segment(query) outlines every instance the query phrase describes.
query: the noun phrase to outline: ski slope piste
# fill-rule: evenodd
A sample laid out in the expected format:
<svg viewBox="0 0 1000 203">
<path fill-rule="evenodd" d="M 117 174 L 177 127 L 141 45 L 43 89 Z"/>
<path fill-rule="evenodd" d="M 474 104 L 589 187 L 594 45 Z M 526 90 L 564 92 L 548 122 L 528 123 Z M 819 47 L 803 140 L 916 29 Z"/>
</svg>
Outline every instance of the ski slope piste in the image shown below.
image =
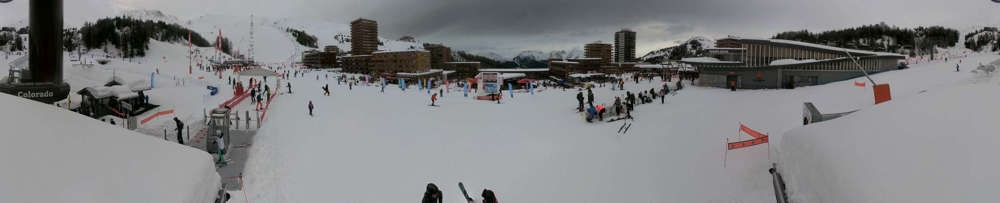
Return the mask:
<svg viewBox="0 0 1000 203">
<path fill-rule="evenodd" d="M 128 203 L 140 202 L 185 203 L 205 203 L 214 201 L 222 183 L 209 154 L 199 150 L 169 142 L 118 127 L 105 124 L 91 118 L 49 105 L 0 93 L 0 127 L 3 131 L 0 135 L 0 164 L 0 202 L 37 202 Z"/>
</svg>

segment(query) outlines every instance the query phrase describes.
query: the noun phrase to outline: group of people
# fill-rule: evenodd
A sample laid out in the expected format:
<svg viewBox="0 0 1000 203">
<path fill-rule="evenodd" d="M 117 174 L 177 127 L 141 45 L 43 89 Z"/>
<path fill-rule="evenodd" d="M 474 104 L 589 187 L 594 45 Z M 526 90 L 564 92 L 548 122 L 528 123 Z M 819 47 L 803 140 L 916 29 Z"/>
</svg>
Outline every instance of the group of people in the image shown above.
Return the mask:
<svg viewBox="0 0 1000 203">
<path fill-rule="evenodd" d="M 443 203 L 443 193 L 436 185 L 432 183 L 428 183 L 421 202 L 424 203 Z M 498 201 L 495 194 L 493 190 L 488 189 L 484 189 L 481 194 L 482 199 L 480 203 L 498 203 Z M 471 203 L 475 203 L 474 199 L 467 197 L 466 202 Z"/>
<path fill-rule="evenodd" d="M 579 112 L 586 112 L 586 122 L 592 122 L 596 120 L 604 121 L 604 115 L 611 111 L 616 118 L 613 120 L 626 119 L 634 119 L 631 114 L 637 104 L 642 104 L 653 103 L 658 97 L 661 101 L 661 104 L 665 104 L 665 97 L 672 91 L 665 82 L 659 92 L 654 87 L 648 90 L 636 92 L 627 91 L 623 96 L 616 96 L 613 104 L 609 108 L 601 104 L 594 105 L 594 96 L 593 92 L 589 86 L 586 90 L 587 94 L 585 98 L 582 89 L 579 89 L 576 98 L 578 102 L 577 108 Z M 680 81 L 677 81 L 675 91 L 680 90 L 683 86 Z M 623 89 L 623 80 L 617 80 L 619 89 Z M 634 75 L 633 79 L 640 79 L 639 75 Z M 587 108 L 583 107 L 586 99 Z"/>
</svg>

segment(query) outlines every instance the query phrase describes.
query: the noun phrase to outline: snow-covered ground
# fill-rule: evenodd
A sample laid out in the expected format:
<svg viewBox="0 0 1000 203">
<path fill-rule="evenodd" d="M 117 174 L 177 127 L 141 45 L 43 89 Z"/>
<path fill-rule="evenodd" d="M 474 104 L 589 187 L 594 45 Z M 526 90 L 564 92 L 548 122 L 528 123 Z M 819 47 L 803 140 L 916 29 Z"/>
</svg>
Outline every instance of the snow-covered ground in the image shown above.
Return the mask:
<svg viewBox="0 0 1000 203">
<path fill-rule="evenodd" d="M 439 107 L 429 107 L 429 94 L 411 87 L 405 93 L 391 86 L 382 94 L 377 87 L 355 87 L 353 91 L 330 80 L 333 96 L 322 96 L 319 87 L 327 83 L 309 75 L 292 81 L 297 93 L 282 96 L 276 100 L 252 149 L 245 189 L 252 202 L 369 202 L 414 201 L 419 198 L 426 182 L 438 183 L 449 202 L 461 199 L 456 184 L 462 180 L 476 197 L 484 187 L 495 190 L 503 202 L 726 202 L 735 201 L 766 202 L 775 201 L 767 168 L 780 157 L 767 151 L 778 147 L 765 145 L 725 152 L 724 141 L 738 139 L 737 126 L 742 123 L 772 136 L 772 142 L 781 143 L 783 133 L 801 126 L 802 102 L 814 102 L 823 113 L 873 108 L 872 90 L 854 86 L 851 80 L 824 85 L 786 90 L 752 90 L 732 92 L 722 89 L 688 86 L 663 104 L 638 105 L 632 128 L 624 136 L 616 133 L 623 120 L 612 123 L 587 123 L 574 111 L 576 91 L 548 90 L 531 95 L 520 93 L 500 104 L 468 99 L 454 89 L 438 101 Z M 875 81 L 892 85 L 894 101 L 920 99 L 921 91 L 964 84 L 976 77 L 968 72 L 978 63 L 987 63 L 999 58 L 994 53 L 962 59 L 963 72 L 954 72 L 955 61 L 921 63 L 909 69 L 872 75 Z M 595 90 L 595 96 L 606 103 L 623 92 L 600 88 Z M 648 90 L 661 84 L 644 82 L 627 84 L 629 90 Z M 316 117 L 308 117 L 306 105 L 311 100 L 316 106 Z M 729 160 L 723 168 L 724 155 Z"/>
<path fill-rule="evenodd" d="M 203 151 L 164 141 L 103 123 L 87 117 L 52 106 L 0 93 L 0 128 L 5 132 L 0 134 L 0 161 L 3 165 L 0 169 L 0 202 L 162 202 L 166 203 L 185 202 L 212 202 L 220 185 L 220 178 L 209 155 Z"/>
<path fill-rule="evenodd" d="M 789 188 L 790 199 L 794 202 L 993 202 L 997 197 L 995 190 L 1000 177 L 1000 165 L 995 160 L 995 155 L 1000 154 L 996 123 L 1000 120 L 995 116 L 1000 114 L 997 80 L 993 79 L 973 84 L 953 84 L 949 86 L 929 89 L 926 93 L 913 95 L 905 99 L 898 99 L 831 121 L 814 124 L 788 132 L 783 137 L 779 165 Z"/>
</svg>

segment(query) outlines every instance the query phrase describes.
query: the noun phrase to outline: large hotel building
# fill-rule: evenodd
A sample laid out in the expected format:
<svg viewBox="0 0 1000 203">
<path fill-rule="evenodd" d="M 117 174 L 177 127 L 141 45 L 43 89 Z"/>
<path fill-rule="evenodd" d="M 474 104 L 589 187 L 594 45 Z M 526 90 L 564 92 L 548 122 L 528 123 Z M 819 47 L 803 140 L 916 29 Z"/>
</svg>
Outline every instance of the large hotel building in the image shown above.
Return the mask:
<svg viewBox="0 0 1000 203">
<path fill-rule="evenodd" d="M 615 33 L 615 41 L 614 54 L 615 62 L 621 63 L 630 62 L 635 62 L 636 32 L 627 29 L 623 29 Z"/>
<path fill-rule="evenodd" d="M 862 69 L 869 73 L 876 73 L 896 69 L 899 63 L 905 56 L 897 54 L 848 49 L 788 40 L 768 39 L 725 38 L 717 41 L 716 48 L 707 49 L 709 57 L 685 58 L 680 61 L 694 66 L 700 73 L 698 85 L 729 88 L 735 84 L 735 88 L 747 89 L 778 88 L 793 88 L 799 86 L 818 85 L 858 77 L 864 75 L 849 56 L 856 58 Z"/>
<path fill-rule="evenodd" d="M 368 55 L 377 50 L 379 41 L 378 40 L 378 29 L 376 21 L 360 18 L 351 22 L 351 54 L 356 55 Z"/>
<path fill-rule="evenodd" d="M 595 42 L 593 43 L 589 43 L 584 46 L 585 53 L 584 54 L 586 58 L 600 58 L 602 64 L 612 64 L 612 45 L 600 42 Z"/>
</svg>

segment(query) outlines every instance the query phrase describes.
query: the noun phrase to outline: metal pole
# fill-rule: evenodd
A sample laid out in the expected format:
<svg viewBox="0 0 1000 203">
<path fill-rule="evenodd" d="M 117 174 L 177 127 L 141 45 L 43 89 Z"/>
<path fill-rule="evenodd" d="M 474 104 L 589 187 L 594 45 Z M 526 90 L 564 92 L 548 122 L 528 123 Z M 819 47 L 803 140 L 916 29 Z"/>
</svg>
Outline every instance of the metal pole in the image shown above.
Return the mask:
<svg viewBox="0 0 1000 203">
<path fill-rule="evenodd" d="M 842 48 L 843 50 L 848 56 L 856 66 L 865 76 L 871 83 L 874 86 L 876 84 L 875 82 L 863 68 L 851 54 L 850 54 L 846 48 Z"/>
</svg>

